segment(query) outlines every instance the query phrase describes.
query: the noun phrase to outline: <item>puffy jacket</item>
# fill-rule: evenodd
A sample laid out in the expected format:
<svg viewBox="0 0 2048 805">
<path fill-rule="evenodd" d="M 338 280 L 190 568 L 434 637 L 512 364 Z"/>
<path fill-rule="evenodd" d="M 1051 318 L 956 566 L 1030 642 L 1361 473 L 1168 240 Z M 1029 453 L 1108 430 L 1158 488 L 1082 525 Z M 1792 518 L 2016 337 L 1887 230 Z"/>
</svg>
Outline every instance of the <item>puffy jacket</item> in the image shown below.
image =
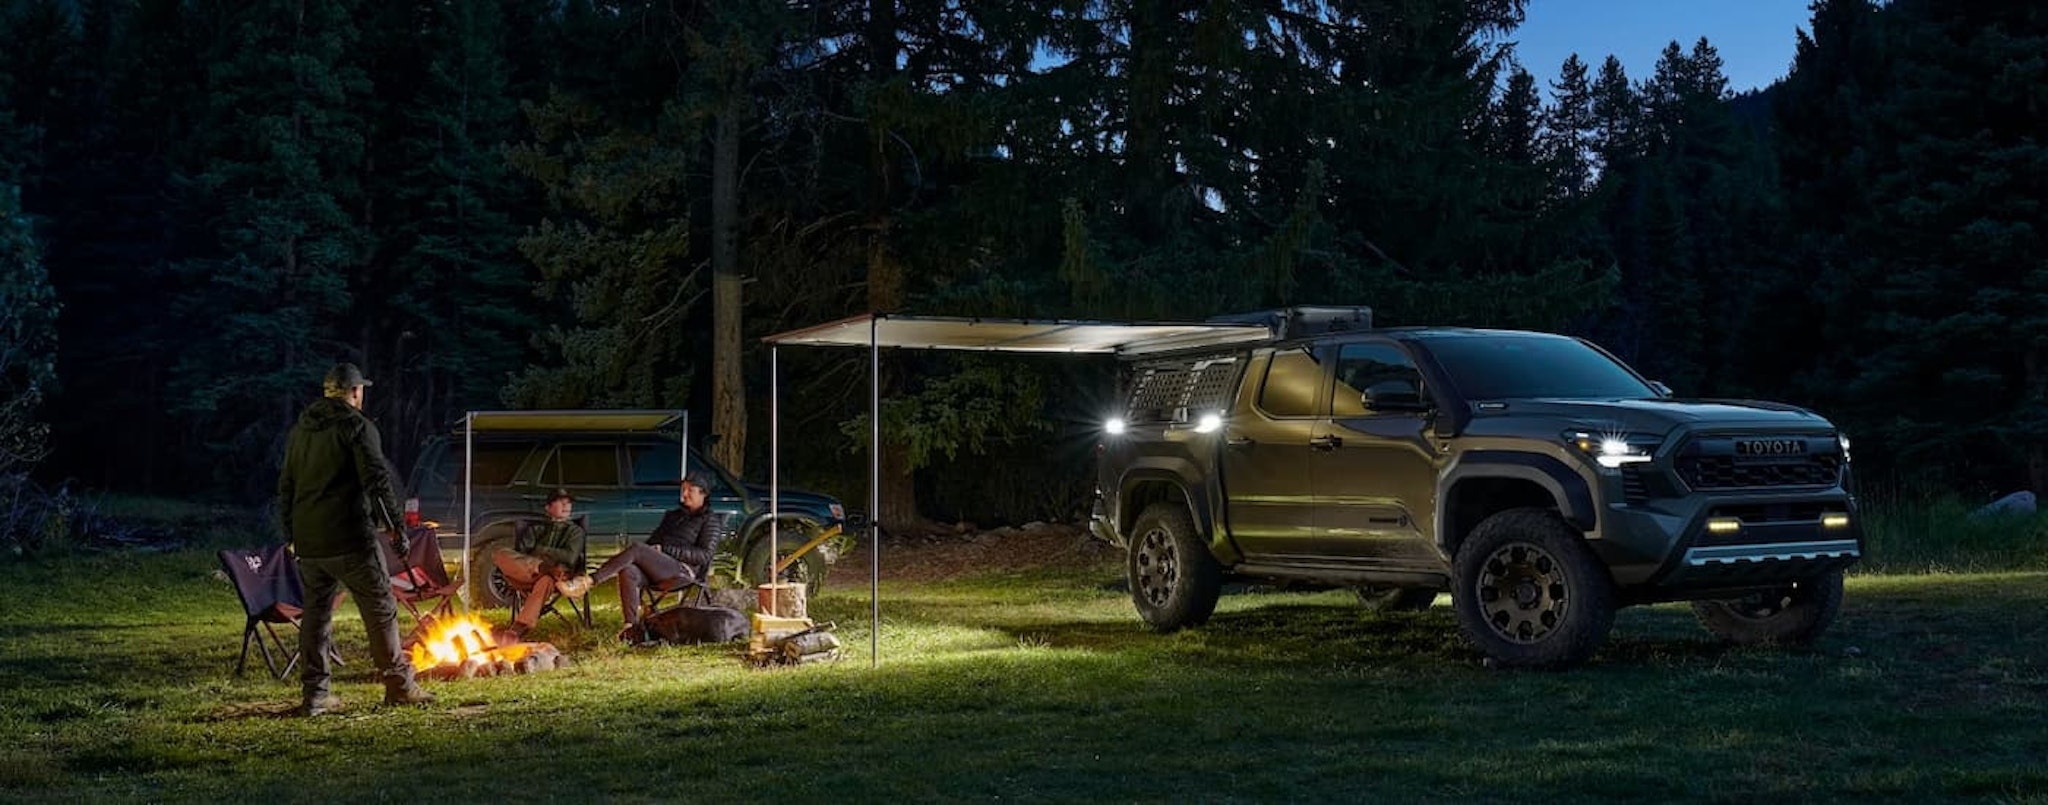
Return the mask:
<svg viewBox="0 0 2048 805">
<path fill-rule="evenodd" d="M 700 574 L 707 569 L 718 543 L 724 535 L 726 516 L 705 507 L 693 511 L 682 507 L 668 511 L 649 537 L 648 542 L 673 558 L 696 569 Z"/>
<path fill-rule="evenodd" d="M 340 399 L 322 398 L 307 407 L 290 432 L 278 484 L 278 507 L 282 532 L 302 557 L 326 558 L 375 551 L 376 530 L 397 530 L 400 509 L 389 468 L 380 448 L 381 437 L 373 423 L 359 411 Z"/>
</svg>

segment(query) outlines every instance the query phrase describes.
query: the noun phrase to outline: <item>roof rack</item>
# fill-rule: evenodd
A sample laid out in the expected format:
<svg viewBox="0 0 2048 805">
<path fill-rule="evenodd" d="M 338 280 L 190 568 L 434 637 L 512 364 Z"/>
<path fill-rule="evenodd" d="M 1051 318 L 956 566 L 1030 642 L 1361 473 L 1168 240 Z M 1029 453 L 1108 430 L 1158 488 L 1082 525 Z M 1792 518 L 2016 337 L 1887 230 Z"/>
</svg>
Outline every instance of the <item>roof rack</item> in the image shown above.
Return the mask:
<svg viewBox="0 0 2048 805">
<path fill-rule="evenodd" d="M 1275 340 L 1287 340 L 1331 333 L 1367 330 L 1373 328 L 1372 309 L 1366 306 L 1293 306 L 1284 308 L 1220 315 L 1208 319 L 1209 323 L 1261 324 L 1269 327 Z"/>
</svg>

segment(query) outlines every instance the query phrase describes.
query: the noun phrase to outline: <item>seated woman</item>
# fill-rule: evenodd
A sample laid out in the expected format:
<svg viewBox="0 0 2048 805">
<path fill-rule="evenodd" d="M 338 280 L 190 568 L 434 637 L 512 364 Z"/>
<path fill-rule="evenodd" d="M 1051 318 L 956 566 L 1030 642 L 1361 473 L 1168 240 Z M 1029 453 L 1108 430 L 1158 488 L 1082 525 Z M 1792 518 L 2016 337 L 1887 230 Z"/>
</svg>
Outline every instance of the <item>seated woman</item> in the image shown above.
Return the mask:
<svg viewBox="0 0 2048 805">
<path fill-rule="evenodd" d="M 725 518 L 708 507 L 708 487 L 703 478 L 693 475 L 682 480 L 680 491 L 681 507 L 667 512 L 645 544 L 633 543 L 606 562 L 591 576 L 593 583 L 601 583 L 615 576 L 619 582 L 619 598 L 625 623 L 618 637 L 622 640 L 634 640 L 640 633 L 639 591 L 645 585 L 668 586 L 679 580 L 699 580 L 708 572 L 711 559 L 724 530 Z"/>
</svg>

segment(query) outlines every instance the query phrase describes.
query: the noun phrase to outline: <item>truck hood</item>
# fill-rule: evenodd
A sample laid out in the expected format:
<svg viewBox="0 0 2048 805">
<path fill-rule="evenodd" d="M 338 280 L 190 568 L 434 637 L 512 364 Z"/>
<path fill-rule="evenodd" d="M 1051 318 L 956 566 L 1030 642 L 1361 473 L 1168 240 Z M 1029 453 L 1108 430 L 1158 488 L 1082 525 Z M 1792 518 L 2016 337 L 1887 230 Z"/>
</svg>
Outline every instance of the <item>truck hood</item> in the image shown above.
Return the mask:
<svg viewBox="0 0 2048 805">
<path fill-rule="evenodd" d="M 800 490 L 785 486 L 779 492 L 779 508 L 786 513 L 809 513 L 822 522 L 831 522 L 835 520 L 830 510 L 839 504 L 838 500 L 828 495 Z M 770 497 L 770 487 L 764 484 L 747 483 L 748 493 L 764 507 L 768 504 Z"/>
<path fill-rule="evenodd" d="M 1828 420 L 1806 409 L 1780 403 L 1742 400 L 1673 399 L 1534 399 L 1488 402 L 1476 408 L 1473 428 L 1479 428 L 1492 415 L 1509 414 L 1522 423 L 1533 417 L 1555 417 L 1560 427 L 1663 435 L 1678 426 L 1711 426 L 1834 429 Z"/>
</svg>

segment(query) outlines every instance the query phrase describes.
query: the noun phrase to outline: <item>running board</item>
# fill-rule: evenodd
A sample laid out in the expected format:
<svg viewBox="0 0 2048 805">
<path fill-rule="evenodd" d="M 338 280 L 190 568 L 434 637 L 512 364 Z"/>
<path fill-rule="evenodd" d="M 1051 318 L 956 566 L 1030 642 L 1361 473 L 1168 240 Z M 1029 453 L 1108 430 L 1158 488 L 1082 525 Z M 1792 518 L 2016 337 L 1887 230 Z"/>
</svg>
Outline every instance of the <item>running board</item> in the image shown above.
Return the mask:
<svg viewBox="0 0 2048 805">
<path fill-rule="evenodd" d="M 1324 584 L 1357 586 L 1372 585 L 1448 589 L 1451 583 L 1447 574 L 1435 572 L 1351 567 L 1315 566 L 1245 563 L 1228 568 L 1233 575 L 1268 579 L 1319 582 Z"/>
</svg>

